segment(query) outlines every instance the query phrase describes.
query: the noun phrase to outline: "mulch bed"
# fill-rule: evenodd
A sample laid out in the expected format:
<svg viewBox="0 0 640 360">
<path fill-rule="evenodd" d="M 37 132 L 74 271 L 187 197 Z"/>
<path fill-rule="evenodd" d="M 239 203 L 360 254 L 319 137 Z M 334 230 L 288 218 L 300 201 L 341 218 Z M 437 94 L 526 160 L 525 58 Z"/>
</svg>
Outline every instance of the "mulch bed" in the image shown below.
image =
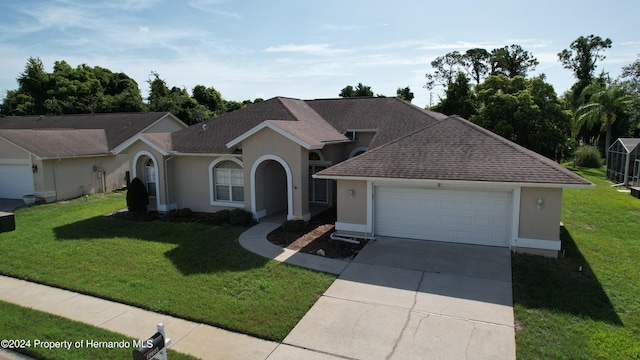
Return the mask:
<svg viewBox="0 0 640 360">
<path fill-rule="evenodd" d="M 336 219 L 336 210 L 332 208 L 314 217 L 307 223 L 302 231 L 296 232 L 287 232 L 280 227 L 269 234 L 267 239 L 272 243 L 281 247 L 304 253 L 332 258 L 353 259 L 365 245 L 366 241 L 356 244 L 340 241 L 331 240 L 330 235 L 334 230 L 334 226 Z M 186 216 L 176 216 L 175 212 L 168 214 L 160 214 L 156 212 L 149 212 L 141 214 L 130 212 L 126 209 L 122 209 L 107 215 L 111 218 L 122 220 L 139 221 L 164 221 L 198 223 L 209 225 L 218 225 L 216 218 L 212 213 L 193 212 Z M 232 227 L 241 232 L 249 227 Z"/>
<path fill-rule="evenodd" d="M 330 235 L 334 230 L 334 226 L 336 219 L 335 207 L 314 217 L 307 223 L 302 231 L 296 232 L 287 232 L 280 227 L 272 232 L 268 235 L 268 240 L 275 245 L 308 254 L 319 255 L 318 252 L 323 252 L 325 257 L 332 258 L 350 259 L 354 258 L 366 243 L 366 241 L 356 244 L 340 241 L 331 240 Z"/>
</svg>

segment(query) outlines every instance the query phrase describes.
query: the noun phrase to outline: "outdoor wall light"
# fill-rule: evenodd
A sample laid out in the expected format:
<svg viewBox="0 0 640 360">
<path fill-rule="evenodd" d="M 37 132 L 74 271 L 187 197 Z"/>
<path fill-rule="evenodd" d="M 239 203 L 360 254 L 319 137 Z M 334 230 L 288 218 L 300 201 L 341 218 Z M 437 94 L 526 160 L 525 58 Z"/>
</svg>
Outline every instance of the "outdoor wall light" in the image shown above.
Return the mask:
<svg viewBox="0 0 640 360">
<path fill-rule="evenodd" d="M 348 191 L 349 196 L 350 198 L 354 198 L 354 189 L 352 188 L 351 187 Z"/>
<path fill-rule="evenodd" d="M 540 197 L 537 201 L 537 206 L 538 210 L 540 210 L 543 204 L 543 199 Z"/>
</svg>

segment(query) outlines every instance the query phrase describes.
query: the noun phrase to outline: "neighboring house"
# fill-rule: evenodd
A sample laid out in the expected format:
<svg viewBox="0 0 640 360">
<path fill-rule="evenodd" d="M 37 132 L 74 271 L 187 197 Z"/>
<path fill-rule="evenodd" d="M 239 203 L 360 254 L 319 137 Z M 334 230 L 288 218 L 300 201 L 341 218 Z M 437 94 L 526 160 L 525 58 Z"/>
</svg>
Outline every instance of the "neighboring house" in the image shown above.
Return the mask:
<svg viewBox="0 0 640 360">
<path fill-rule="evenodd" d="M 257 219 L 279 212 L 286 213 L 288 219 L 309 219 L 312 206 L 337 206 L 336 230 L 344 236 L 359 237 L 387 236 L 508 247 L 515 251 L 555 256 L 560 248 L 559 231 L 562 187 L 586 188 L 594 185 L 554 162 L 456 116 L 452 117 L 422 109 L 395 98 L 357 98 L 304 100 L 276 97 L 172 133 L 142 133 L 123 143 L 115 152 L 129 154 L 133 174 L 145 182 L 150 193 L 152 209 L 163 211 L 182 208 L 211 213 L 223 209 L 241 208 L 252 212 Z"/>
<path fill-rule="evenodd" d="M 110 191 L 124 187 L 126 183 L 126 174 L 130 168 L 128 154 L 114 151 L 124 142 L 141 133 L 168 132 L 184 129 L 187 125 L 170 113 L 164 112 L 155 113 L 126 113 L 81 115 L 0 117 L 0 198 L 10 198 L 19 199 L 26 195 L 35 195 L 38 199 L 48 202 L 76 197 L 87 194 Z"/>
</svg>

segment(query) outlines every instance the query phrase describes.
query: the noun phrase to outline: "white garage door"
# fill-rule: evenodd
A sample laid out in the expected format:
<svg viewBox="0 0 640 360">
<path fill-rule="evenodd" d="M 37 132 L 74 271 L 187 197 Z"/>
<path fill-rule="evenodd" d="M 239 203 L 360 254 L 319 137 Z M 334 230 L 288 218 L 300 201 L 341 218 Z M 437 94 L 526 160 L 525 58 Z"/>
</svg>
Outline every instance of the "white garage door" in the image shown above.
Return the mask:
<svg viewBox="0 0 640 360">
<path fill-rule="evenodd" d="M 511 192 L 497 191 L 451 190 L 414 188 L 375 187 L 375 227 L 376 235 L 483 245 L 500 246 L 508 246 L 509 242 L 511 211 Z"/>
<path fill-rule="evenodd" d="M 33 179 L 30 165 L 1 164 L 0 167 L 0 198 L 21 199 L 23 195 L 32 194 L 34 193 Z"/>
</svg>

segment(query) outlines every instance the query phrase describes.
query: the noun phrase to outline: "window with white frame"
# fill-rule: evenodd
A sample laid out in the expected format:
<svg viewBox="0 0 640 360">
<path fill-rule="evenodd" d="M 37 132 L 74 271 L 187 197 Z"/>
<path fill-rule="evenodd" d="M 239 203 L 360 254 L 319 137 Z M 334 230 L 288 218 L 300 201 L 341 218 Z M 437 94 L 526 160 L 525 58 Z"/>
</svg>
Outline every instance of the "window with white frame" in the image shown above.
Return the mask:
<svg viewBox="0 0 640 360">
<path fill-rule="evenodd" d="M 214 195 L 215 201 L 228 202 L 244 202 L 244 179 L 243 170 L 241 166 L 232 161 L 222 161 L 214 167 Z"/>
<path fill-rule="evenodd" d="M 148 194 L 152 197 L 156 196 L 156 172 L 155 165 L 152 159 L 148 158 L 145 163 L 145 181 L 147 189 Z"/>
</svg>

